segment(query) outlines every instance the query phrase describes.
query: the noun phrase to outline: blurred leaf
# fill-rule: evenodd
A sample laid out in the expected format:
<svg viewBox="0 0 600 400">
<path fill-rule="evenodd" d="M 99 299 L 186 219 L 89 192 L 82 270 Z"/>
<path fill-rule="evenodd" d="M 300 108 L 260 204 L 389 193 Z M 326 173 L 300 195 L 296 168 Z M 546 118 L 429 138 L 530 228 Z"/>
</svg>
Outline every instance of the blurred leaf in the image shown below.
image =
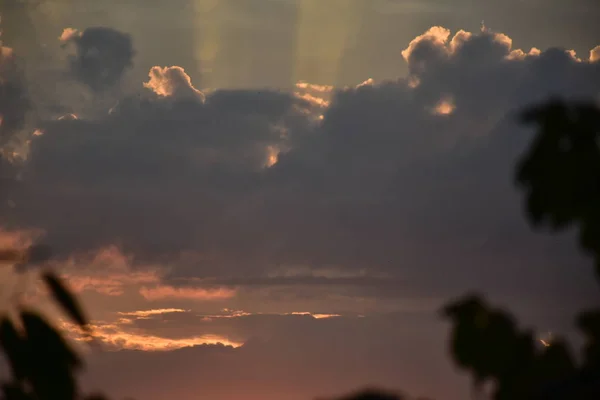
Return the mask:
<svg viewBox="0 0 600 400">
<path fill-rule="evenodd" d="M 27 375 L 27 368 L 25 350 L 25 344 L 24 340 L 18 332 L 13 323 L 7 316 L 0 321 L 0 345 L 6 356 L 12 370 L 15 380 L 21 382 Z"/>
<path fill-rule="evenodd" d="M 600 199 L 600 108 L 597 104 L 582 102 L 569 102 L 556 99 L 529 109 L 522 114 L 522 123 L 536 125 L 538 131 L 531 145 L 517 166 L 516 181 L 524 190 L 526 195 L 526 207 L 531 224 L 537 227 L 545 224 L 555 231 L 563 230 L 575 223 L 579 224 L 580 245 L 595 257 L 598 275 L 600 279 Z"/>
<path fill-rule="evenodd" d="M 26 393 L 22 385 L 14 383 L 8 383 L 2 385 L 3 400 L 35 400 L 30 394 Z"/>
<path fill-rule="evenodd" d="M 71 294 L 62 282 L 59 277 L 51 272 L 45 272 L 43 278 L 50 290 L 53 296 L 74 322 L 75 322 L 82 328 L 87 330 L 88 323 L 80 306 L 76 299 Z"/>
<path fill-rule="evenodd" d="M 36 397 L 40 400 L 69 400 L 74 399 L 77 391 L 74 371 L 82 366 L 80 359 L 71 349 L 60 333 L 37 314 L 23 310 L 20 315 L 25 329 L 27 342 L 27 358 L 29 375 L 28 377 Z"/>
</svg>

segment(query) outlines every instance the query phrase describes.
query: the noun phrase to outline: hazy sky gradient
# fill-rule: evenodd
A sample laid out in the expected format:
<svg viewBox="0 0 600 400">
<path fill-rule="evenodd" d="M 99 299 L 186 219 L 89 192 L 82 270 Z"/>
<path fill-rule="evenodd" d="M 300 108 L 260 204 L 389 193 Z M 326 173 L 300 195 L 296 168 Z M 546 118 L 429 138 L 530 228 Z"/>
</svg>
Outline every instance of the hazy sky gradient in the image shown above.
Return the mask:
<svg viewBox="0 0 600 400">
<path fill-rule="evenodd" d="M 350 85 L 371 77 L 375 79 L 392 79 L 406 72 L 405 66 L 398 54 L 404 44 L 431 26 L 440 25 L 455 31 L 459 29 L 478 30 L 483 19 L 490 28 L 509 34 L 518 48 L 560 46 L 585 53 L 595 46 L 600 33 L 597 22 L 599 14 L 595 0 L 513 0 L 497 1 L 453 0 L 417 1 L 383 0 L 174 0 L 165 5 L 160 1 L 139 2 L 134 0 L 89 2 L 77 0 L 43 1 L 41 8 L 51 13 L 60 24 L 52 26 L 48 31 L 60 34 L 61 26 L 110 26 L 134 35 L 139 54 L 136 64 L 142 73 L 154 65 L 167 63 L 184 67 L 201 87 L 228 88 L 253 87 L 287 87 L 300 80 L 324 84 Z"/>
</svg>

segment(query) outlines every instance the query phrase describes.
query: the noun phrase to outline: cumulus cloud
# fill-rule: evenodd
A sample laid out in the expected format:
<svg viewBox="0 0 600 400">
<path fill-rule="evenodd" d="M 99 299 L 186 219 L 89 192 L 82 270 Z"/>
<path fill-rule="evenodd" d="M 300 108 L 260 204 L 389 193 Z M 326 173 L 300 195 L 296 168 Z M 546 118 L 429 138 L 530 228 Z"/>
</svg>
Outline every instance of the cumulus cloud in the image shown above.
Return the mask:
<svg viewBox="0 0 600 400">
<path fill-rule="evenodd" d="M 518 194 L 512 187 L 512 167 L 527 145 L 532 132 L 517 125 L 513 114 L 524 106 L 553 95 L 582 98 L 596 96 L 600 89 L 600 64 L 582 60 L 561 49 L 527 52 L 513 48 L 511 38 L 487 29 L 474 33 L 435 27 L 411 42 L 403 53 L 411 75 L 382 83 L 367 81 L 354 87 L 338 88 L 299 82 L 292 92 L 265 90 L 215 90 L 202 97 L 181 67 L 153 67 L 148 82 L 139 84 L 139 93 L 123 97 L 113 110 L 100 118 L 62 119 L 43 123 L 44 134 L 31 140 L 31 154 L 8 226 L 17 229 L 36 227 L 47 231 L 43 241 L 54 248 L 57 259 L 67 259 L 74 252 L 89 252 L 115 245 L 125 253 L 133 255 L 132 265 L 169 265 L 168 272 L 146 292 L 147 298 L 210 297 L 208 292 L 185 289 L 177 278 L 209 278 L 218 283 L 237 278 L 237 286 L 259 282 L 282 285 L 281 278 L 268 278 L 279 267 L 335 268 L 348 271 L 370 270 L 370 277 L 352 278 L 373 293 L 386 286 L 365 284 L 381 275 L 393 282 L 410 282 L 413 291 L 444 287 L 448 294 L 474 286 L 499 291 L 514 291 L 512 274 L 527 262 L 520 285 L 535 284 L 550 292 L 557 278 L 580 287 L 582 277 L 567 273 L 563 265 L 581 261 L 567 239 L 534 236 L 523 221 Z M 106 43 L 114 78 L 119 77 L 131 55 L 130 42 L 112 31 L 85 30 L 81 35 L 67 34 L 81 47 L 80 58 L 105 34 L 115 40 Z M 119 286 L 104 282 L 105 292 L 119 293 Z M 451 269 L 452 277 L 441 282 L 436 278 Z M 485 274 L 486 268 L 496 268 L 497 275 Z M 105 67 L 92 67 L 93 75 Z M 542 270 L 546 281 L 537 281 Z M 287 282 L 313 279 L 296 278 Z"/>
<path fill-rule="evenodd" d="M 65 28 L 61 34 L 59 38 L 59 39 L 63 44 L 63 45 L 79 37 L 81 37 L 82 33 L 78 30 L 74 28 Z"/>
<path fill-rule="evenodd" d="M 73 28 L 66 28 L 59 38 L 65 45 L 73 44 L 75 48 L 75 53 L 70 60 L 70 67 L 76 78 L 95 91 L 100 91 L 118 83 L 126 69 L 131 66 L 134 54 L 132 41 L 129 35 L 107 27 L 90 27 L 80 32 Z"/>
<path fill-rule="evenodd" d="M 204 101 L 204 94 L 193 86 L 190 77 L 185 72 L 183 68 L 177 66 L 167 67 L 162 67 L 156 66 L 151 68 L 149 74 L 150 80 L 143 85 L 160 96 L 166 97 L 189 98 Z"/>
<path fill-rule="evenodd" d="M 597 46 L 593 49 L 590 52 L 589 62 L 596 62 L 600 60 L 600 45 L 598 46 Z"/>
</svg>

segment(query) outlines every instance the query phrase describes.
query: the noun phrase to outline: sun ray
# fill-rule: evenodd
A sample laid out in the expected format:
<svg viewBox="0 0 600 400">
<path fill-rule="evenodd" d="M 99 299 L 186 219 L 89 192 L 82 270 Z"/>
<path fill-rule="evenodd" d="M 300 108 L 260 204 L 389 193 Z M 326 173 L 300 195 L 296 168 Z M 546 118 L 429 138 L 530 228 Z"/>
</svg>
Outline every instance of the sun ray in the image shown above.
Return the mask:
<svg viewBox="0 0 600 400">
<path fill-rule="evenodd" d="M 222 78 L 223 70 L 218 67 L 217 61 L 222 45 L 224 29 L 226 29 L 219 17 L 222 15 L 224 3 L 223 0 L 194 0 L 193 5 L 194 11 L 196 15 L 195 34 L 198 43 L 196 57 L 202 71 L 201 88 L 213 88 L 220 83 Z"/>
<path fill-rule="evenodd" d="M 355 43 L 361 26 L 363 2 L 350 2 L 346 0 L 298 0 L 298 11 L 296 45 L 296 55 L 291 84 L 304 80 L 321 84 L 336 84 L 339 76 L 341 62 L 345 52 Z"/>
</svg>

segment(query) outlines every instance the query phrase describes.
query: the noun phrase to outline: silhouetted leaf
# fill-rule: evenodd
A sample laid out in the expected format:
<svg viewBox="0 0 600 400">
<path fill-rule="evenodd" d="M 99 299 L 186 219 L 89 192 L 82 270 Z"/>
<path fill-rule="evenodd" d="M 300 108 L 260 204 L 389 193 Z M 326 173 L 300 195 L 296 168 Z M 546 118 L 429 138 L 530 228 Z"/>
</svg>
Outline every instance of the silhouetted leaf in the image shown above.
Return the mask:
<svg viewBox="0 0 600 400">
<path fill-rule="evenodd" d="M 12 321 L 8 317 L 4 317 L 0 323 L 0 345 L 5 353 L 11 367 L 15 381 L 22 381 L 27 375 L 27 369 L 25 349 L 26 343 L 16 329 Z"/>
<path fill-rule="evenodd" d="M 544 104 L 531 108 L 523 113 L 522 122 L 536 125 L 538 133 L 517 167 L 516 180 L 518 185 L 524 189 L 526 196 L 526 207 L 531 224 L 536 227 L 545 224 L 555 231 L 562 230 L 575 223 L 579 224 L 581 246 L 595 257 L 598 275 L 600 279 L 600 203 L 600 108 L 597 104 L 581 102 L 567 102 L 555 99 Z"/>
<path fill-rule="evenodd" d="M 86 329 L 88 323 L 80 306 L 76 299 L 72 296 L 66 287 L 58 277 L 51 272 L 45 272 L 43 278 L 51 291 L 53 296 L 67 313 L 81 328 Z"/>
<path fill-rule="evenodd" d="M 43 318 L 33 312 L 23 311 L 20 315 L 25 329 L 27 342 L 27 358 L 29 375 L 28 377 L 35 395 L 41 400 L 67 400 L 74 399 L 77 391 L 74 373 L 82 364 L 77 355 L 73 352 L 60 333 L 46 322 Z"/>
<path fill-rule="evenodd" d="M 35 400 L 30 394 L 26 393 L 22 385 L 15 383 L 7 383 L 2 385 L 3 400 Z"/>
</svg>

